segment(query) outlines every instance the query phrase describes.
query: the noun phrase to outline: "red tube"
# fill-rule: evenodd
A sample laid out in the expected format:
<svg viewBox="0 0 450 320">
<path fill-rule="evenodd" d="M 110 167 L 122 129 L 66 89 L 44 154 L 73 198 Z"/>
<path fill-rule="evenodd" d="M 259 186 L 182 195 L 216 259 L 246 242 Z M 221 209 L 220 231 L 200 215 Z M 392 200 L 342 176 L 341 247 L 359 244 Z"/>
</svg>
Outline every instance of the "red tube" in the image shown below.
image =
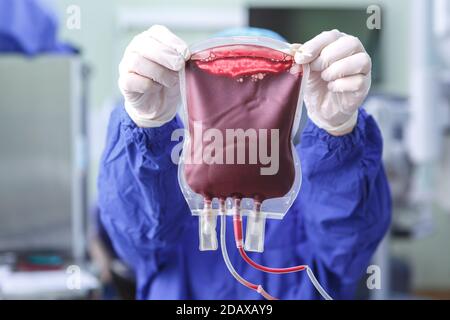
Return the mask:
<svg viewBox="0 0 450 320">
<path fill-rule="evenodd" d="M 235 236 L 235 241 L 240 254 L 243 259 L 250 265 L 256 269 L 264 272 L 276 274 L 284 274 L 302 271 L 306 270 L 306 265 L 301 265 L 292 267 L 284 268 L 272 268 L 260 265 L 251 259 L 246 253 L 242 245 L 243 241 L 242 232 L 242 221 L 240 216 L 235 216 L 233 219 L 234 228 Z"/>
<path fill-rule="evenodd" d="M 235 239 L 236 244 L 237 248 L 241 248 L 243 247 L 243 243 L 242 238 L 243 240 L 242 225 L 242 221 L 240 216 L 238 215 L 234 215 L 233 218 L 233 223 Z"/>
<path fill-rule="evenodd" d="M 228 254 L 226 249 L 225 230 L 226 219 L 225 206 L 225 201 L 221 199 L 220 204 L 220 208 L 222 216 L 221 219 L 221 244 L 223 257 L 228 269 L 235 279 L 240 283 L 246 287 L 250 289 L 255 291 L 268 300 L 279 300 L 272 296 L 264 290 L 262 286 L 254 284 L 248 281 L 238 274 L 234 269 L 229 259 Z M 234 217 L 240 218 L 239 214 L 235 214 Z M 236 204 L 240 204 L 240 200 L 236 200 Z M 237 213 L 239 212 L 239 208 L 237 209 Z M 241 237 L 242 239 L 242 232 Z"/>
<path fill-rule="evenodd" d="M 244 279 L 242 280 L 244 280 L 242 284 L 248 288 L 253 290 L 257 291 L 258 287 L 258 286 Z"/>
</svg>

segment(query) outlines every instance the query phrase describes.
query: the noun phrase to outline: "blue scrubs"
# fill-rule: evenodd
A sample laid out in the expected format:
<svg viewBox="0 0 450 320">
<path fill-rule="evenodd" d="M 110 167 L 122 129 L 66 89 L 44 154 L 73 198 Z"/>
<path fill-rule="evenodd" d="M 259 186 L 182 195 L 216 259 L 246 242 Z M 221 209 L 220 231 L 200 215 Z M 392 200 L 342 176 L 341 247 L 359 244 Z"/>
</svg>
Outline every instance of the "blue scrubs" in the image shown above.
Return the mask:
<svg viewBox="0 0 450 320">
<path fill-rule="evenodd" d="M 242 286 L 227 271 L 220 252 L 199 252 L 198 247 L 198 219 L 192 217 L 178 185 L 176 165 L 172 163 L 170 155 L 176 142 L 171 142 L 171 132 L 182 126 L 177 118 L 159 128 L 138 129 L 121 106 L 113 112 L 110 120 L 106 148 L 102 159 L 98 184 L 101 219 L 119 256 L 136 271 L 138 299 L 262 299 L 257 293 Z M 357 126 L 352 133 L 342 137 L 333 137 L 309 121 L 302 135 L 302 143 L 295 148 L 302 160 L 303 182 L 299 195 L 293 206 L 282 221 L 268 220 L 264 254 L 250 254 L 259 263 L 274 267 L 285 267 L 307 263 L 328 293 L 335 299 L 352 299 L 358 282 L 365 273 L 373 254 L 386 232 L 390 223 L 391 209 L 390 191 L 382 163 L 382 138 L 374 119 L 360 109 Z M 253 269 L 241 259 L 234 245 L 230 221 L 228 221 L 228 241 L 230 257 L 236 269 L 251 282 L 262 285 L 270 294 L 282 299 L 321 299 L 304 272 L 284 275 L 266 274 Z"/>
</svg>

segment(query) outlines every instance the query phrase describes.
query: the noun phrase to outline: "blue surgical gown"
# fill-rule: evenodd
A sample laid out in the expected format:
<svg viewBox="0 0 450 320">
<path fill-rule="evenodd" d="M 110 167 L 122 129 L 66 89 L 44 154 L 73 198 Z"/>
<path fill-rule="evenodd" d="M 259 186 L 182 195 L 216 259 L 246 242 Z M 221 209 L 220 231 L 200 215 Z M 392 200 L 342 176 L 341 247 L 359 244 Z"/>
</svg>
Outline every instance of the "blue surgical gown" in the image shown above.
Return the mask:
<svg viewBox="0 0 450 320">
<path fill-rule="evenodd" d="M 202 252 L 198 250 L 198 220 L 192 216 L 180 190 L 177 178 L 177 165 L 171 161 L 171 152 L 176 142 L 171 141 L 172 131 L 182 126 L 179 120 L 175 119 L 159 128 L 138 128 L 121 107 L 111 113 L 106 146 L 101 163 L 98 185 L 101 220 L 108 233 L 119 256 L 135 271 L 137 282 L 137 299 L 262 299 L 257 293 L 240 285 L 226 269 L 220 251 Z M 286 267 L 308 263 L 324 288 L 335 299 L 353 299 L 358 282 L 365 273 L 373 254 L 386 232 L 390 223 L 391 205 L 390 191 L 382 163 L 382 138 L 374 119 L 360 109 L 357 126 L 352 133 L 341 137 L 333 137 L 309 121 L 302 134 L 301 144 L 295 147 L 302 161 L 303 180 L 300 192 L 293 206 L 282 221 L 267 220 L 264 254 L 250 254 L 259 263 L 274 267 Z M 235 248 L 230 221 L 228 221 L 228 249 L 232 263 L 241 275 L 253 283 L 260 284 L 271 294 L 281 299 L 321 299 L 304 272 L 284 275 L 267 274 L 253 269 L 242 260 Z"/>
</svg>

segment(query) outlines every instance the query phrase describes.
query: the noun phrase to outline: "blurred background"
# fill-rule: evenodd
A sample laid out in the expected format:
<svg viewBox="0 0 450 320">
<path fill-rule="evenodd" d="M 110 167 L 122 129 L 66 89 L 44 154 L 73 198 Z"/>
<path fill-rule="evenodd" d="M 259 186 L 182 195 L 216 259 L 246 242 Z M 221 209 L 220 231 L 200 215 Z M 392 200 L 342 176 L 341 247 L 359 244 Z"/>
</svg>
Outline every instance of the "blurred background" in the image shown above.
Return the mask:
<svg viewBox="0 0 450 320">
<path fill-rule="evenodd" d="M 134 280 L 132 272 L 116 258 L 106 235 L 98 223 L 96 208 L 96 179 L 110 111 L 122 101 L 117 86 L 119 61 L 127 44 L 134 36 L 154 24 L 164 24 L 190 44 L 226 28 L 246 26 L 264 27 L 279 32 L 291 42 L 305 42 L 322 31 L 336 28 L 359 37 L 374 60 L 373 87 L 365 107 L 377 120 L 384 136 L 384 159 L 394 197 L 394 209 L 391 229 L 372 261 L 380 268 L 381 288 L 368 289 L 366 283 L 372 273 L 364 275 L 358 295 L 359 299 L 450 299 L 450 98 L 450 0 L 377 0 L 303 0 L 263 1 L 227 0 L 207 1 L 117 0 L 101 1 L 79 0 L 0 0 L 0 299 L 132 299 L 134 295 Z"/>
</svg>

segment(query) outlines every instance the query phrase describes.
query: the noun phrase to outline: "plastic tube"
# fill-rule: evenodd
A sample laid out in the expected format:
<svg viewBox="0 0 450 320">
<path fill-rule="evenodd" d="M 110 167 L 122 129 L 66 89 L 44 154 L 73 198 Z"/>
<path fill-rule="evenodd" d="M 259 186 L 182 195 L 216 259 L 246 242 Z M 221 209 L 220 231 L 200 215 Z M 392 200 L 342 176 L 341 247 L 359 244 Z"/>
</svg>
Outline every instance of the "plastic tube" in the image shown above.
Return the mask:
<svg viewBox="0 0 450 320">
<path fill-rule="evenodd" d="M 255 200 L 255 209 L 253 213 L 247 216 L 247 225 L 244 246 L 244 250 L 248 252 L 255 252 L 262 253 L 264 250 L 264 243 L 265 231 L 266 217 L 261 211 L 261 203 Z"/>
<path fill-rule="evenodd" d="M 292 273 L 305 270 L 307 269 L 307 266 L 303 265 L 293 267 L 283 268 L 272 268 L 260 265 L 251 259 L 246 253 L 242 245 L 243 241 L 242 237 L 242 233 L 236 232 L 238 230 L 242 230 L 242 221 L 240 216 L 236 215 L 233 219 L 235 234 L 235 239 L 238 250 L 244 260 L 249 264 L 256 269 L 269 273 L 276 274 L 281 274 Z"/>
<path fill-rule="evenodd" d="M 217 215 L 213 213 L 211 201 L 209 200 L 205 200 L 204 207 L 203 211 L 199 217 L 199 236 L 200 242 L 199 247 L 200 251 L 213 251 L 217 250 L 218 246 L 216 227 L 217 221 Z"/>
<path fill-rule="evenodd" d="M 229 271 L 237 281 L 248 288 L 253 290 L 257 292 L 262 295 L 265 299 L 270 300 L 279 300 L 272 296 L 264 290 L 262 286 L 254 284 L 246 280 L 240 276 L 234 268 L 229 258 L 226 245 L 226 215 L 222 211 L 221 220 L 221 226 L 220 237 L 221 249 L 224 261 Z M 224 204 L 221 204 L 221 208 L 222 206 Z"/>
<path fill-rule="evenodd" d="M 284 274 L 293 273 L 306 270 L 308 267 L 304 265 L 297 266 L 285 268 L 272 268 L 260 265 L 254 261 L 246 254 L 245 250 L 241 247 L 242 248 L 238 248 L 242 258 L 249 264 L 256 269 L 267 273 L 278 274 Z"/>
<path fill-rule="evenodd" d="M 325 291 L 316 278 L 311 268 L 307 267 L 306 269 L 308 277 L 316 289 L 325 300 L 333 300 L 329 294 Z"/>
<path fill-rule="evenodd" d="M 293 267 L 283 268 L 272 268 L 260 265 L 251 259 L 246 253 L 242 245 L 243 241 L 242 236 L 242 221 L 240 213 L 237 207 L 233 219 L 235 235 L 235 239 L 236 245 L 241 256 L 247 263 L 256 269 L 265 272 L 275 274 L 283 274 L 297 272 L 306 270 L 309 278 L 313 285 L 322 297 L 326 300 L 333 300 L 329 294 L 325 291 L 318 281 L 310 267 L 306 265 L 301 265 Z"/>
</svg>

